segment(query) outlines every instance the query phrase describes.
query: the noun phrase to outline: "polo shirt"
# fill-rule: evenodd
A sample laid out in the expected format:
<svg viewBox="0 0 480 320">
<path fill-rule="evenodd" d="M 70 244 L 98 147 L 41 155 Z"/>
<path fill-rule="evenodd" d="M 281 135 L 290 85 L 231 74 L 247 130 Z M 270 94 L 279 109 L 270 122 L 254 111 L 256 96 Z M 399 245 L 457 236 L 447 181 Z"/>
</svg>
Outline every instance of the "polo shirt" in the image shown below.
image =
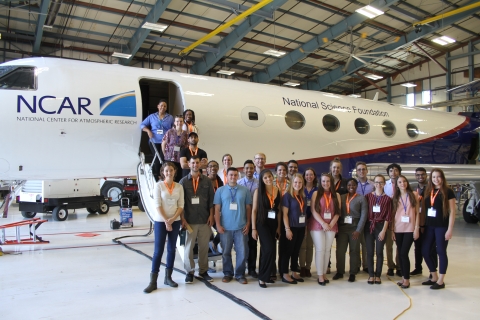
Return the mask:
<svg viewBox="0 0 480 320">
<path fill-rule="evenodd" d="M 228 185 L 219 188 L 215 194 L 214 201 L 214 205 L 221 205 L 221 224 L 226 230 L 230 230 L 232 231 L 242 229 L 246 224 L 247 220 L 246 205 L 252 205 L 252 198 L 249 190 L 245 187 L 237 184 L 234 188 Z M 231 210 L 230 205 L 232 202 L 233 197 L 233 202 L 237 204 L 237 210 Z"/>
<path fill-rule="evenodd" d="M 152 141 L 157 144 L 161 144 L 164 136 L 167 132 L 169 130 L 173 127 L 174 119 L 172 115 L 166 113 L 163 119 L 160 119 L 157 111 L 147 117 L 141 124 L 140 127 L 142 129 L 147 127 L 151 130 L 153 134 Z M 156 133 L 162 131 L 162 133 Z"/>
</svg>

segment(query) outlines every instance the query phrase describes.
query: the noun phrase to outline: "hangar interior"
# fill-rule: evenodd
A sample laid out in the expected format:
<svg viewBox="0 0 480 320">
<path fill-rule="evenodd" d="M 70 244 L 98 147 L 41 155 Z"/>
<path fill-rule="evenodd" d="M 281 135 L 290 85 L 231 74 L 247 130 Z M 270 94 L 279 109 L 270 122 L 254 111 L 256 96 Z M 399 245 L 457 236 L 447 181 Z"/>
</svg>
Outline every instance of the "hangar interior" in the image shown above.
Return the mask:
<svg viewBox="0 0 480 320">
<path fill-rule="evenodd" d="M 473 0 L 361 0 L 276 0 L 270 1 L 248 0 L 0 0 L 0 62 L 31 57 L 53 57 L 201 75 L 327 92 L 372 100 L 378 92 L 379 101 L 451 112 L 479 111 L 478 84 L 473 83 L 480 77 L 480 64 L 475 58 L 480 52 L 480 2 Z M 79 208 L 66 222 L 54 222 L 47 214 L 42 236 L 51 240 L 50 244 L 10 246 L 0 258 L 2 310 L 5 319 L 72 319 L 90 317 L 105 319 L 149 318 L 166 316 L 175 319 L 209 319 L 228 316 L 233 319 L 267 318 L 284 319 L 295 317 L 331 316 L 384 319 L 431 317 L 473 319 L 478 317 L 476 303 L 480 298 L 477 248 L 480 237 L 477 223 L 471 226 L 458 217 L 453 241 L 449 247 L 450 265 L 447 277 L 448 290 L 433 293 L 420 285 L 426 276 L 412 278 L 412 289 L 403 291 L 397 287 L 395 278 L 387 278 L 382 286 L 366 287 L 367 274 L 361 272 L 355 284 L 343 282 L 325 288 L 329 293 L 319 292 L 313 278 L 293 288 L 282 284 L 272 285 L 266 293 L 252 280 L 248 286 L 221 283 L 221 269 L 213 274 L 215 286 L 246 302 L 262 314 L 257 314 L 198 281 L 191 285 L 184 285 L 183 274 L 176 272 L 173 279 L 180 284 L 178 289 L 163 287 L 147 297 L 141 292 L 148 280 L 150 262 L 144 257 L 112 243 L 110 239 L 124 235 L 143 234 L 148 231 L 149 219 L 140 211 L 134 210 L 135 228 L 112 232 L 108 221 L 118 217 L 118 208 L 112 207 L 108 215 L 96 215 Z M 140 84 L 145 115 L 156 108 L 158 98 L 168 93 L 171 114 L 180 113 L 182 103 L 178 88 L 172 83 L 143 79 Z M 151 237 L 132 240 L 134 248 L 152 254 L 154 241 Z M 0 219 L 1 224 L 23 219 L 14 203 L 7 219 Z M 366 15 L 359 13 L 367 4 L 383 12 L 369 11 Z M 245 18 L 240 16 L 260 4 L 264 5 Z M 232 21 L 232 25 L 211 36 L 212 32 Z M 182 262 L 177 256 L 175 267 L 183 270 Z M 462 85 L 466 87 L 453 91 L 447 91 Z M 146 139 L 141 148 L 148 151 Z"/>
</svg>

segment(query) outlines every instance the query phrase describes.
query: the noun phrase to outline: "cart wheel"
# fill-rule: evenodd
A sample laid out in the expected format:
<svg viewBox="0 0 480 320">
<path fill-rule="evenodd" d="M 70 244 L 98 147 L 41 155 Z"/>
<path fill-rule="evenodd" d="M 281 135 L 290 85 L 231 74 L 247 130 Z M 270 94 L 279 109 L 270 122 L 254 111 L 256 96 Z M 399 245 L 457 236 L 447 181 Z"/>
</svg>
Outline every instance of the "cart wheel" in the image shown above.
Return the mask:
<svg viewBox="0 0 480 320">
<path fill-rule="evenodd" d="M 101 193 L 104 197 L 111 198 L 113 199 L 109 202 L 108 200 L 109 205 L 119 205 L 123 190 L 123 185 L 117 182 L 109 181 L 108 181 L 103 184 L 101 191 Z"/>
<path fill-rule="evenodd" d="M 97 212 L 95 209 L 89 208 L 87 206 L 86 210 L 91 214 L 93 214 Z"/>
<path fill-rule="evenodd" d="M 54 208 L 52 212 L 53 219 L 56 221 L 64 221 L 67 219 L 68 215 L 68 211 L 66 207 L 64 206 L 58 206 Z"/>
<path fill-rule="evenodd" d="M 462 211 L 465 222 L 469 223 L 474 224 L 478 223 L 479 220 L 478 219 L 475 215 L 470 214 L 470 212 L 467 212 L 467 209 L 470 198 L 464 202 L 463 209 Z"/>
<path fill-rule="evenodd" d="M 36 216 L 36 212 L 32 212 L 22 211 L 21 213 L 24 218 L 34 218 Z"/>
<path fill-rule="evenodd" d="M 100 214 L 104 214 L 108 213 L 109 209 L 109 204 L 105 202 L 101 202 L 99 207 L 97 211 Z"/>
</svg>

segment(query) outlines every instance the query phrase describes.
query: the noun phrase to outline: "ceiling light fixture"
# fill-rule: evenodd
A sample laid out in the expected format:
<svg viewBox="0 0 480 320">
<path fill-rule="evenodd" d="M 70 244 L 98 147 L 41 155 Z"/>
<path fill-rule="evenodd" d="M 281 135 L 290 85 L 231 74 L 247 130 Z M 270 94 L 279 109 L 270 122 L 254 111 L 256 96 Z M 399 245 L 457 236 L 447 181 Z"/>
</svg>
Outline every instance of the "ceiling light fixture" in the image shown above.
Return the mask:
<svg viewBox="0 0 480 320">
<path fill-rule="evenodd" d="M 383 76 L 381 76 L 373 74 L 368 74 L 364 76 L 367 78 L 371 78 L 369 79 L 376 80 L 383 79 Z"/>
<path fill-rule="evenodd" d="M 380 15 L 384 14 L 384 12 L 369 5 L 366 6 L 355 10 L 356 12 L 366 16 L 369 18 L 374 18 Z"/>
<path fill-rule="evenodd" d="M 413 83 L 408 83 L 410 82 L 401 84 L 401 86 L 408 87 L 406 88 L 416 87 L 417 85 Z"/>
<path fill-rule="evenodd" d="M 142 28 L 148 29 L 159 32 L 163 32 L 169 27 L 166 25 L 153 23 L 147 22 L 145 22 L 142 26 Z"/>
<path fill-rule="evenodd" d="M 355 98 L 359 98 L 362 96 L 358 94 L 351 94 L 347 96 L 350 97 Z"/>
<path fill-rule="evenodd" d="M 272 49 L 270 49 L 266 51 L 265 50 L 264 54 L 273 56 L 278 57 L 280 57 L 286 54 L 286 52 L 274 50 Z"/>
<path fill-rule="evenodd" d="M 446 36 L 442 36 L 443 37 L 436 38 L 431 40 L 436 43 L 444 46 L 449 44 L 454 43 L 457 41 L 451 38 Z"/>
<path fill-rule="evenodd" d="M 124 53 L 118 52 L 113 52 L 112 57 L 116 57 L 121 58 L 128 59 L 133 55 Z"/>
<path fill-rule="evenodd" d="M 282 85 L 288 86 L 295 87 L 300 85 L 300 83 L 289 81 L 285 83 Z"/>
<path fill-rule="evenodd" d="M 227 75 L 231 75 L 235 73 L 235 71 L 232 71 L 220 69 L 221 70 L 219 70 L 215 73 Z"/>
</svg>

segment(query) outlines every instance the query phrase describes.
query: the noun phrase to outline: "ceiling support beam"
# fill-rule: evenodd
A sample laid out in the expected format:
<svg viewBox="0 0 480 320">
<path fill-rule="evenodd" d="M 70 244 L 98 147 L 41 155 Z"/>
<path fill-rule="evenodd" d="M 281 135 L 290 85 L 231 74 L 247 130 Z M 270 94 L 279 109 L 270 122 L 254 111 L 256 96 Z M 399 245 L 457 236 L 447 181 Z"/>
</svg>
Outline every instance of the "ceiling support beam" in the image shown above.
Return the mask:
<svg viewBox="0 0 480 320">
<path fill-rule="evenodd" d="M 398 42 L 377 48 L 373 53 L 377 51 L 389 51 L 398 49 L 430 34 L 436 31 L 444 28 L 458 21 L 460 21 L 470 16 L 478 10 L 474 8 L 447 18 L 446 18 L 440 23 L 436 22 L 422 27 L 422 31 L 417 33 L 413 30 L 405 36 L 400 38 Z M 329 85 L 354 72 L 365 66 L 365 64 L 358 61 L 354 60 L 350 65 L 347 71 L 343 73 L 342 68 L 337 68 L 329 72 L 318 77 L 314 80 L 308 82 L 302 86 L 303 89 L 316 90 L 321 90 L 329 86 Z M 471 1 L 465 5 L 477 2 L 475 0 L 471 0 Z M 365 58 L 366 62 L 373 60 Z"/>
<path fill-rule="evenodd" d="M 40 8 L 40 13 L 39 13 L 36 27 L 35 36 L 35 41 L 34 43 L 32 52 L 34 53 L 38 53 L 40 49 L 41 40 L 43 35 L 43 27 L 45 23 L 45 21 L 47 17 L 48 10 L 51 0 L 43 0 L 41 5 Z"/>
<path fill-rule="evenodd" d="M 319 34 L 312 39 L 283 57 L 271 65 L 263 72 L 258 73 L 253 76 L 253 81 L 260 83 L 267 83 L 292 66 L 309 55 L 309 53 L 313 52 L 323 45 L 324 43 L 323 39 L 326 38 L 330 41 L 350 30 L 350 28 L 355 26 L 363 22 L 369 18 L 359 13 L 352 13 L 352 14 L 327 30 Z M 381 10 L 397 2 L 399 0 L 376 0 L 371 3 L 372 6 Z"/>
<path fill-rule="evenodd" d="M 415 42 L 412 43 L 421 51 L 432 61 L 436 64 L 443 70 L 446 72 L 447 72 L 447 69 L 437 60 L 433 57 L 420 46 L 420 45 Z"/>
<path fill-rule="evenodd" d="M 171 2 L 171 0 L 157 0 L 155 4 L 140 25 L 134 34 L 129 41 L 128 47 L 122 50 L 122 52 L 127 54 L 131 54 L 131 57 L 127 59 L 121 59 L 120 63 L 124 65 L 129 65 L 131 61 L 149 34 L 151 30 L 142 28 L 143 24 L 147 22 L 156 24 L 160 17 L 167 7 Z"/>
<path fill-rule="evenodd" d="M 376 84 L 376 83 L 365 77 L 357 71 L 357 72 L 354 73 L 356 74 L 365 81 L 366 81 L 381 91 L 387 95 L 388 95 L 388 92 Z"/>
<path fill-rule="evenodd" d="M 202 75 L 206 73 L 223 57 L 254 28 L 263 21 L 266 19 L 260 16 L 249 16 L 229 34 L 220 41 L 217 47 L 219 51 L 217 54 L 209 52 L 205 54 L 202 58 L 195 63 L 190 70 L 191 73 Z M 264 7 L 264 10 L 273 10 L 282 6 L 288 0 L 276 0 Z"/>
</svg>

